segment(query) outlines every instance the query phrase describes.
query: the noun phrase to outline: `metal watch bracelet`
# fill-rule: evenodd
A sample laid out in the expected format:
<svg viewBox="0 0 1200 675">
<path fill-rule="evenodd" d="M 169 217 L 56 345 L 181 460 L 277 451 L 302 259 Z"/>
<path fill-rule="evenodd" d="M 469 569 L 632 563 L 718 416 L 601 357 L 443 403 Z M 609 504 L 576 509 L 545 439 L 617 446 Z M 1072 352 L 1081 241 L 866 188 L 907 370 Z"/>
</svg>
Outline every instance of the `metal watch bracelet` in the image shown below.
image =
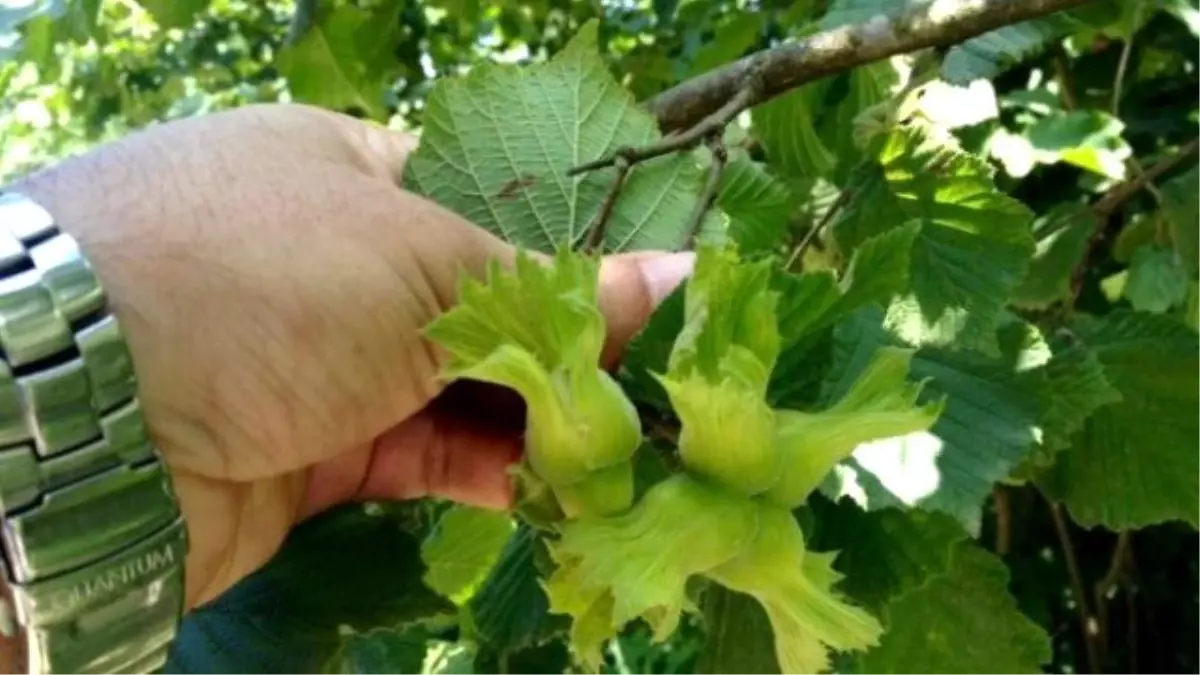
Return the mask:
<svg viewBox="0 0 1200 675">
<path fill-rule="evenodd" d="M 140 407 L 133 364 L 119 326 L 94 271 L 73 238 L 62 231 L 44 208 L 19 192 L 0 193 L 0 516 L 0 566 L 7 582 L 11 603 L 0 597 L 0 626 L 23 631 L 29 673 L 151 673 L 161 668 L 183 612 L 186 531 L 169 476 L 149 436 Z"/>
</svg>

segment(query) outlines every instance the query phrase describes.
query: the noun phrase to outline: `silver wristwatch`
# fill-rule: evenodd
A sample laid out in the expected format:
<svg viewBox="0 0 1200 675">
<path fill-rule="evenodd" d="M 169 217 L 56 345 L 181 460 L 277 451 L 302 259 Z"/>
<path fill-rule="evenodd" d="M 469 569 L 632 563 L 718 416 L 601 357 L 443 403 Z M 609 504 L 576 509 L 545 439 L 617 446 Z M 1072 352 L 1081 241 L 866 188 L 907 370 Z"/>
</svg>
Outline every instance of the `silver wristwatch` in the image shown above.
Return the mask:
<svg viewBox="0 0 1200 675">
<path fill-rule="evenodd" d="M 0 516 L 0 565 L 9 587 L 9 599 L 0 598 L 0 629 L 22 633 L 30 673 L 150 673 L 162 667 L 183 611 L 186 531 L 170 479 L 149 437 L 141 410 L 131 356 L 94 272 L 73 238 L 60 230 L 47 210 L 19 192 L 0 193 Z"/>
</svg>

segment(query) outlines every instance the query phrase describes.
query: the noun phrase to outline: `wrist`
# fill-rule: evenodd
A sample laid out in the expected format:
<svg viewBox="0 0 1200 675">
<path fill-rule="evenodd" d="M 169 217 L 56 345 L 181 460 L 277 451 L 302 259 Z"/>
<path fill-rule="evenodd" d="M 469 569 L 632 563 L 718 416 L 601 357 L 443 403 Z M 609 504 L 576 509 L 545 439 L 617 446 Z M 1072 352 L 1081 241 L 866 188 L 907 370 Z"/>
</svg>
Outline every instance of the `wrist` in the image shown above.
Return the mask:
<svg viewBox="0 0 1200 675">
<path fill-rule="evenodd" d="M 145 428 L 132 362 L 116 317 L 110 310 L 96 274 L 72 236 L 61 231 L 45 208 L 17 192 L 0 195 L 0 450 L 0 506 L 5 518 L 0 536 L 13 613 L 25 631 L 30 671 L 105 672 L 154 668 L 175 630 L 183 603 L 183 562 L 188 542 L 171 483 Z"/>
</svg>

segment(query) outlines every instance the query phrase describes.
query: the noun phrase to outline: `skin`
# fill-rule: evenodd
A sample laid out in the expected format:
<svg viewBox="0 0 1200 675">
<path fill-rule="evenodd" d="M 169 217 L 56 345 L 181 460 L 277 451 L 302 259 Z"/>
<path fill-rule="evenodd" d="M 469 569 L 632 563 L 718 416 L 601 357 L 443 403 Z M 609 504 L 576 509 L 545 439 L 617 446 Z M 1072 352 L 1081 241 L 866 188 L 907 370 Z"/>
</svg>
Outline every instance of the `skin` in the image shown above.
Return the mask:
<svg viewBox="0 0 1200 675">
<path fill-rule="evenodd" d="M 42 203 L 79 242 L 105 287 L 133 354 L 147 424 L 173 477 L 192 543 L 186 570 L 188 608 L 209 601 L 269 560 L 294 524 L 336 504 L 363 499 L 412 499 L 432 495 L 483 506 L 505 509 L 511 497 L 506 469 L 520 454 L 521 408 L 503 404 L 508 393 L 471 385 L 448 386 L 437 377 L 444 356 L 419 330 L 453 303 L 460 273 L 481 275 L 488 260 L 512 261 L 514 249 L 482 229 L 401 187 L 402 170 L 416 139 L 340 115 L 298 105 L 268 105 L 159 125 L 63 163 L 12 186 Z M 606 257 L 601 268 L 601 305 L 610 329 L 604 359 L 610 366 L 660 301 L 691 271 L 691 255 L 645 252 Z"/>
</svg>

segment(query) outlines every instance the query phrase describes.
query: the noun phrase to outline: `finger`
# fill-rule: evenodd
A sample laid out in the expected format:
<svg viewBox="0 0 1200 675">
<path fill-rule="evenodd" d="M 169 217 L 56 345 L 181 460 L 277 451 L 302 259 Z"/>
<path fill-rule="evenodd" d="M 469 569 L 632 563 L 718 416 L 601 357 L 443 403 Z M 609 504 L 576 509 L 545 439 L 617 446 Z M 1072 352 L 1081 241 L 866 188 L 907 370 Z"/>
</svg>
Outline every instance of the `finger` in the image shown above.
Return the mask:
<svg viewBox="0 0 1200 675">
<path fill-rule="evenodd" d="M 692 272 L 696 255 L 691 252 L 668 253 L 660 252 L 636 252 L 609 256 L 601 264 L 599 291 L 599 305 L 607 321 L 608 334 L 601 360 L 605 367 L 611 367 L 618 362 L 627 344 L 645 325 L 655 310 Z"/>
<path fill-rule="evenodd" d="M 310 468 L 296 517 L 296 523 L 335 505 L 362 499 L 404 500 L 436 495 L 486 507 L 505 508 L 509 499 L 507 468 L 520 458 L 520 438 L 524 430 L 525 409 L 523 399 L 511 390 L 488 384 L 464 380 L 452 383 L 430 405 L 412 419 L 393 427 L 371 442 Z"/>
<path fill-rule="evenodd" d="M 511 507 L 512 497 L 509 469 L 520 457 L 522 442 L 518 435 L 501 433 L 478 425 L 466 424 L 460 419 L 442 421 L 434 414 L 426 410 L 378 437 L 365 477 L 354 499 L 362 500 L 400 500 L 434 496 L 466 504 L 488 508 L 505 509 Z"/>
</svg>

